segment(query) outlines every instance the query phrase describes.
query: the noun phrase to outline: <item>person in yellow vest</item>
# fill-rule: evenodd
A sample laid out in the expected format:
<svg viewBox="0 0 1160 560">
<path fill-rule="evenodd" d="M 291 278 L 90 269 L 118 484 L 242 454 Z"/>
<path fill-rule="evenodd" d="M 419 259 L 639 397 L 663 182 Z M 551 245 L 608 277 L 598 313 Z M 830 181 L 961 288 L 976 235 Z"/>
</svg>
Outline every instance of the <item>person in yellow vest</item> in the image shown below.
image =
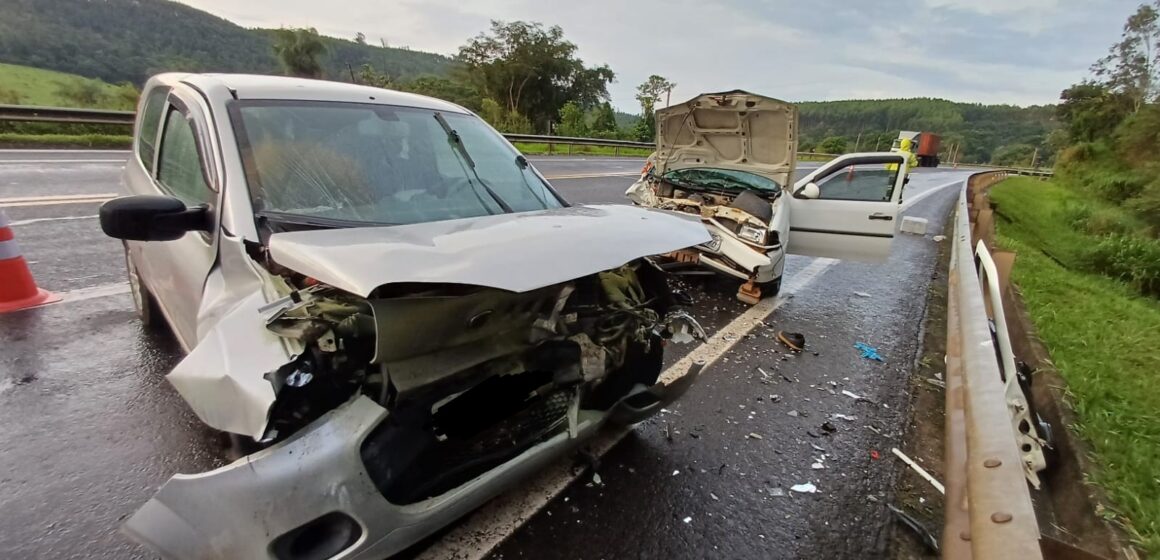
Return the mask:
<svg viewBox="0 0 1160 560">
<path fill-rule="evenodd" d="M 903 138 L 900 142 L 898 152 L 906 155 L 908 162 L 908 167 L 912 169 L 918 166 L 917 158 L 912 149 L 912 140 L 908 138 Z M 886 165 L 886 169 L 889 171 L 897 171 L 899 166 L 896 164 L 891 163 Z"/>
</svg>

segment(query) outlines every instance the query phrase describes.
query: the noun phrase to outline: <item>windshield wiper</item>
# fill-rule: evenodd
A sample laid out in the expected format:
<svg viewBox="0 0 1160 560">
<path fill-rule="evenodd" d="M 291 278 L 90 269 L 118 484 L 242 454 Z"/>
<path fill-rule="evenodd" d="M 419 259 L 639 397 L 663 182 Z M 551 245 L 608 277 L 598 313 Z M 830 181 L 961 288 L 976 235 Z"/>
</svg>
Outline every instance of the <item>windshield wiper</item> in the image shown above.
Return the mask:
<svg viewBox="0 0 1160 560">
<path fill-rule="evenodd" d="M 324 217 L 268 210 L 261 210 L 254 213 L 257 217 L 278 223 L 302 225 L 316 227 L 327 228 L 372 227 L 398 225 L 394 223 L 365 221 Z"/>
<path fill-rule="evenodd" d="M 450 125 L 442 114 L 438 112 L 434 112 L 434 117 L 446 133 L 449 141 L 453 146 L 461 157 L 461 165 L 466 165 L 479 184 L 496 203 L 507 213 L 514 213 L 512 207 L 487 185 L 478 174 L 475 163 L 468 152 L 459 133 L 454 129 Z M 476 192 L 476 197 L 480 198 L 480 202 L 486 209 L 486 205 Z M 467 182 L 471 183 L 470 177 Z"/>
</svg>

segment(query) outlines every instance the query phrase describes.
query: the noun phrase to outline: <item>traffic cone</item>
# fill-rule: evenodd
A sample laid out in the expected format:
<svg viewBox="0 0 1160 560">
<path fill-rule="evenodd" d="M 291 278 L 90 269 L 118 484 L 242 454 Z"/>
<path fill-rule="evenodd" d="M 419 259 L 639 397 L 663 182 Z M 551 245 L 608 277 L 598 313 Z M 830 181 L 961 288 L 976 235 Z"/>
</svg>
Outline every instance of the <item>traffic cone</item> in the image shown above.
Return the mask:
<svg viewBox="0 0 1160 560">
<path fill-rule="evenodd" d="M 0 313 L 14 311 L 60 301 L 61 297 L 45 290 L 38 288 L 13 236 L 9 220 L 1 207 L 0 209 Z"/>
</svg>

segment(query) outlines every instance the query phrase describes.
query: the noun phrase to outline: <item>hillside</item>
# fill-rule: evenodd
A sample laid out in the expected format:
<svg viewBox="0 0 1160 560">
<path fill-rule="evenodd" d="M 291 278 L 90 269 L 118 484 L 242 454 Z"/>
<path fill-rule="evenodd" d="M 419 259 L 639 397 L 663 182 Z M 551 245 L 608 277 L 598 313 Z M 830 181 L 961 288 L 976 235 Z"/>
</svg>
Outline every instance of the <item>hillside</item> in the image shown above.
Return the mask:
<svg viewBox="0 0 1160 560">
<path fill-rule="evenodd" d="M 944 147 L 954 143 L 962 144 L 961 161 L 978 162 L 997 162 L 1005 164 L 1016 164 L 1032 155 L 1037 147 L 1039 162 L 1054 151 L 1048 147 L 1047 136 L 1058 127 L 1054 106 L 1035 106 L 1023 108 L 1009 105 L 988 105 L 954 102 L 941 99 L 921 99 L 859 100 L 798 103 L 800 113 L 801 145 L 806 148 L 832 136 L 845 137 L 851 150 L 858 143 L 860 150 L 887 149 L 900 130 L 925 130 L 942 134 Z"/>
<path fill-rule="evenodd" d="M 86 78 L 72 74 L 23 66 L 0 63 L 0 103 L 48 106 L 75 106 L 79 103 L 74 99 L 82 92 L 90 97 L 93 102 L 85 105 L 96 107 L 119 108 L 132 108 L 131 101 L 126 104 L 126 100 L 136 97 L 136 91 L 127 92 L 119 86 L 113 85 L 100 80 Z"/>
<path fill-rule="evenodd" d="M 140 85 L 149 75 L 166 70 L 275 73 L 281 71 L 272 50 L 271 30 L 247 29 L 192 7 L 166 0 L 0 0 L 0 62 L 51 69 L 115 83 L 127 81 Z M 328 53 L 323 57 L 325 77 L 337 79 L 347 75 L 347 63 L 355 69 L 368 62 L 397 80 L 424 74 L 445 75 L 452 64 L 449 58 L 431 53 L 368 45 L 335 38 L 327 38 Z"/>
</svg>

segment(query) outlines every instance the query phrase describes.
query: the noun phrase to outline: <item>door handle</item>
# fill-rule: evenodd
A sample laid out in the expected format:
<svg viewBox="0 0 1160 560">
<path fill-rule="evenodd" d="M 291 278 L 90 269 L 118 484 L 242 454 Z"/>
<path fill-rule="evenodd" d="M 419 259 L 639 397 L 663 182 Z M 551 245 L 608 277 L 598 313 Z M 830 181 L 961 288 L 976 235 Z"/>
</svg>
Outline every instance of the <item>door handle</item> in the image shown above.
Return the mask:
<svg viewBox="0 0 1160 560">
<path fill-rule="evenodd" d="M 877 220 L 892 221 L 894 216 L 884 213 L 874 213 L 869 216 L 869 220 Z"/>
</svg>

